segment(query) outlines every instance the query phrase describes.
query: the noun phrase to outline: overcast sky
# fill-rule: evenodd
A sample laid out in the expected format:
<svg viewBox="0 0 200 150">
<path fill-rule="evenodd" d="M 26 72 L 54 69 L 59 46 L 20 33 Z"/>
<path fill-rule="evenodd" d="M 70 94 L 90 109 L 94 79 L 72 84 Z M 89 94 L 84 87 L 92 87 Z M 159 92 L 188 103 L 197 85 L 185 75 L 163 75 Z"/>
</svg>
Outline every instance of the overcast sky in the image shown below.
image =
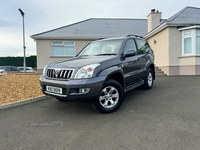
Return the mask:
<svg viewBox="0 0 200 150">
<path fill-rule="evenodd" d="M 162 12 L 162 18 L 167 19 L 182 9 L 187 6 L 200 7 L 200 0 L 0 0 L 0 57 L 5 56 L 23 56 L 22 25 L 22 17 L 18 10 L 18 8 L 22 9 L 25 14 L 25 28 L 26 50 L 26 55 L 36 55 L 36 44 L 30 36 L 34 34 L 46 31 L 63 26 L 67 25 L 87 19 L 92 18 L 125 18 L 142 19 L 146 19 L 151 9 L 155 8 Z"/>
</svg>

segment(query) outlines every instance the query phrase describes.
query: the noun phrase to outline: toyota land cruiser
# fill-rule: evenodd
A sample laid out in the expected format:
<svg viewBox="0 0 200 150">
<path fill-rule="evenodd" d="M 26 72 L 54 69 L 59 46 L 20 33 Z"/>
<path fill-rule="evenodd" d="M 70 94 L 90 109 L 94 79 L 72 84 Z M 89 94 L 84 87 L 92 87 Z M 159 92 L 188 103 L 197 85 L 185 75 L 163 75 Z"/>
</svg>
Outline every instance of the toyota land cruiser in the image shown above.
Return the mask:
<svg viewBox="0 0 200 150">
<path fill-rule="evenodd" d="M 147 41 L 143 37 L 135 35 L 129 35 L 125 37 L 102 39 L 92 42 L 84 48 L 73 58 L 64 60 L 50 64 L 46 65 L 43 70 L 42 76 L 40 78 L 40 86 L 44 94 L 49 95 L 54 97 L 60 101 L 81 101 L 92 100 L 95 107 L 99 112 L 103 113 L 107 113 L 112 112 L 118 109 L 122 103 L 125 92 L 129 91 L 139 86 L 142 86 L 146 89 L 151 89 L 153 85 L 153 80 L 155 80 L 155 75 L 154 54 Z"/>
</svg>

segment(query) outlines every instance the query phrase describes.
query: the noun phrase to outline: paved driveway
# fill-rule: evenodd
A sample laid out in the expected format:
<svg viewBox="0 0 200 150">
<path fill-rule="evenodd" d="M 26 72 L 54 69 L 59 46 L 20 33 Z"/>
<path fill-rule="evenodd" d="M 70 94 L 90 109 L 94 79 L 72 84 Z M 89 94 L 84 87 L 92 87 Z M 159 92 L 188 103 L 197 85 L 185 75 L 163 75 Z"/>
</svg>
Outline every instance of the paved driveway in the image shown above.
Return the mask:
<svg viewBox="0 0 200 150">
<path fill-rule="evenodd" d="M 146 91 L 142 89 L 136 89 L 127 93 L 123 104 L 117 112 L 109 114 L 101 114 L 97 112 L 91 107 L 90 103 L 62 103 L 53 98 L 30 104 L 12 108 L 0 110 L 0 149 L 5 150 L 47 150 L 121 150 L 180 150 L 195 150 L 200 149 L 200 76 L 169 77 L 161 76 L 155 80 L 153 89 Z"/>
</svg>

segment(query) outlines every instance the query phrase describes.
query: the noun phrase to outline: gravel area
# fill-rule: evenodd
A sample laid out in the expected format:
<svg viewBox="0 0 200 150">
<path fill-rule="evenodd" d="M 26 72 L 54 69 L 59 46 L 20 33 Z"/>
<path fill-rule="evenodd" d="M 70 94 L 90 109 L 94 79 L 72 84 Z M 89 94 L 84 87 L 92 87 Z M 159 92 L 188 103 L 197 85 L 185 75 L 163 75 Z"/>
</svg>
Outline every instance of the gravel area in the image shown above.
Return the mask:
<svg viewBox="0 0 200 150">
<path fill-rule="evenodd" d="M 14 102 L 23 100 L 40 96 L 44 95 L 40 89 L 39 79 L 40 75 L 25 75 L 14 74 L 10 75 L 0 76 L 0 105 Z"/>
</svg>

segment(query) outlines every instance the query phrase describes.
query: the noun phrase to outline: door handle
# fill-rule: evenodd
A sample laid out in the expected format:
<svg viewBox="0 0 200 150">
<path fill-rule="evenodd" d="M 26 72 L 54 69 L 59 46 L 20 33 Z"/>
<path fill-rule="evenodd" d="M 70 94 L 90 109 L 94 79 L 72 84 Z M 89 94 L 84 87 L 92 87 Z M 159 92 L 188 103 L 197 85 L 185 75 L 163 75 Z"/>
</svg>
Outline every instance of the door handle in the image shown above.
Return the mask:
<svg viewBox="0 0 200 150">
<path fill-rule="evenodd" d="M 137 60 L 140 61 L 140 58 L 138 56 Z"/>
</svg>

